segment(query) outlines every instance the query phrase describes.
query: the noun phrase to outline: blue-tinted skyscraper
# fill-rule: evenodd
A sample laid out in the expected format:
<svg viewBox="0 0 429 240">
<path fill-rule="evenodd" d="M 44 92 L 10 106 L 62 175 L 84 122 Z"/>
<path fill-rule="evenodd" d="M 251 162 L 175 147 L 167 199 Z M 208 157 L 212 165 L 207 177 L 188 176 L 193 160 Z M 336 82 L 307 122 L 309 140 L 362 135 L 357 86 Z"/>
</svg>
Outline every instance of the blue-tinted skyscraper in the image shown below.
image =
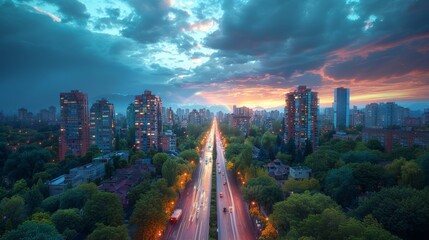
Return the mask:
<svg viewBox="0 0 429 240">
<path fill-rule="evenodd" d="M 350 96 L 350 89 L 341 87 L 342 88 L 336 88 L 334 91 L 334 128 L 336 129 L 340 129 L 349 128 L 350 118 L 349 120 L 350 112 L 349 114 Z"/>
</svg>

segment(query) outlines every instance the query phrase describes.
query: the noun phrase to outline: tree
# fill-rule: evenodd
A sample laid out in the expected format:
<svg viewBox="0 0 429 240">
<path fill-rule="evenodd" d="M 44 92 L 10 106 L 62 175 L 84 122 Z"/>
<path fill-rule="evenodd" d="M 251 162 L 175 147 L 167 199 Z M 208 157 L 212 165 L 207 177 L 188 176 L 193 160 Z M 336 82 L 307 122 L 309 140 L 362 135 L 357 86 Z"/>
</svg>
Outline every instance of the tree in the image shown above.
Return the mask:
<svg viewBox="0 0 429 240">
<path fill-rule="evenodd" d="M 117 226 L 122 224 L 124 217 L 124 213 L 122 205 L 118 197 L 112 193 L 104 192 L 97 192 L 91 196 L 91 197 L 86 203 L 83 209 L 83 213 L 84 219 L 88 228 L 92 229 L 96 223 L 102 223 L 106 225 Z"/>
<path fill-rule="evenodd" d="M 167 161 L 166 160 L 162 166 L 162 177 L 167 180 L 168 186 L 172 186 L 176 183 L 177 179 L 177 170 L 178 164 L 175 160 L 169 159 Z"/>
<path fill-rule="evenodd" d="M 359 207 L 352 212 L 351 215 L 359 217 L 361 219 L 371 213 L 377 221 L 390 232 L 404 239 L 425 239 L 429 233 L 429 229 L 427 227 L 427 219 L 429 219 L 429 189 L 417 190 L 415 189 L 396 186 L 397 187 L 385 188 L 377 193 L 375 193 L 360 203 Z"/>
<path fill-rule="evenodd" d="M 66 229 L 74 230 L 78 232 L 82 229 L 83 225 L 83 218 L 80 213 L 78 209 L 74 208 L 75 209 L 60 209 L 55 212 L 51 217 L 52 221 L 59 232 L 63 234 Z"/>
<path fill-rule="evenodd" d="M 137 229 L 132 239 L 156 239 L 158 233 L 164 229 L 168 217 L 163 207 L 162 200 L 162 196 L 158 191 L 152 190 L 147 193 L 142 195 L 142 197 L 137 202 L 131 217 L 131 223 L 136 225 Z"/>
<path fill-rule="evenodd" d="M 57 211 L 60 205 L 60 203 L 61 195 L 55 195 L 46 198 L 42 201 L 41 206 L 42 209 L 51 213 Z"/>
<path fill-rule="evenodd" d="M 128 192 L 127 196 L 129 205 L 132 206 L 135 204 L 140 197 L 140 195 L 145 193 L 149 191 L 151 188 L 151 182 L 148 180 L 146 180 L 135 186 Z"/>
<path fill-rule="evenodd" d="M 277 202 L 283 199 L 283 195 L 281 190 L 274 179 L 268 176 L 259 176 L 261 177 L 253 178 L 249 179 L 245 186 L 242 187 L 243 197 L 248 201 L 255 201 L 259 204 L 263 206 L 269 211 L 272 209 L 272 205 Z"/>
<path fill-rule="evenodd" d="M 193 161 L 196 163 L 197 163 L 199 159 L 199 155 L 197 151 L 194 149 L 187 149 L 189 150 L 182 151 L 179 155 L 179 157 L 183 158 L 185 160 L 190 162 Z"/>
<path fill-rule="evenodd" d="M 292 156 L 292 161 L 293 161 L 297 160 L 295 159 L 296 155 L 296 147 L 295 143 L 294 138 L 290 138 L 287 142 L 286 146 L 287 152 L 288 154 Z"/>
<path fill-rule="evenodd" d="M 165 153 L 158 153 L 154 155 L 152 159 L 152 163 L 153 163 L 156 169 L 157 174 L 160 174 L 161 172 L 162 166 L 167 159 L 168 159 L 168 155 Z"/>
<path fill-rule="evenodd" d="M 350 151 L 342 155 L 342 160 L 346 163 L 361 163 L 366 162 L 375 163 L 373 164 L 380 162 L 382 153 L 378 151 L 372 150 L 370 151 Z"/>
<path fill-rule="evenodd" d="M 408 161 L 402 166 L 401 167 L 401 176 L 400 183 L 403 185 L 413 187 L 418 189 L 422 187 L 424 182 L 424 177 L 423 172 L 418 164 L 414 161 Z"/>
<path fill-rule="evenodd" d="M 263 134 L 261 142 L 262 142 L 262 147 L 265 149 L 263 150 L 269 151 L 272 146 L 276 143 L 276 136 L 270 132 L 269 133 L 268 131 Z"/>
<path fill-rule="evenodd" d="M 421 155 L 417 160 L 417 161 L 422 170 L 424 177 L 424 185 L 427 186 L 429 185 L 429 153 L 428 153 Z"/>
<path fill-rule="evenodd" d="M 328 172 L 325 181 L 324 192 L 335 200 L 339 204 L 344 207 L 350 206 L 356 201 L 359 194 L 358 188 L 355 180 L 353 175 L 353 171 L 350 167 L 346 165 L 338 169 L 333 169 Z"/>
<path fill-rule="evenodd" d="M 17 195 L 15 195 L 10 198 L 3 198 L 0 203 L 0 216 L 2 216 L 2 221 L 0 221 L 0 234 L 4 233 L 5 231 L 10 230 L 14 228 L 24 221 L 25 217 L 24 200 L 21 196 Z"/>
<path fill-rule="evenodd" d="M 395 183 L 397 183 L 400 181 L 401 177 L 401 170 L 402 166 L 408 161 L 405 158 L 401 157 L 399 158 L 394 160 L 390 163 L 385 166 L 386 172 L 389 177 L 392 178 Z"/>
<path fill-rule="evenodd" d="M 72 189 L 67 190 L 64 194 L 63 192 L 60 202 L 60 207 L 61 209 L 70 208 L 75 208 L 82 209 L 86 202 L 94 193 L 98 192 L 97 186 L 93 183 L 83 183 L 85 184 L 81 184 L 76 187 Z"/>
<path fill-rule="evenodd" d="M 44 224 L 53 224 L 50 214 L 43 212 L 37 212 L 32 215 L 30 219 L 34 222 Z"/>
<path fill-rule="evenodd" d="M 23 240 L 47 239 L 52 240 L 63 240 L 64 238 L 58 232 L 52 224 L 37 223 L 32 221 L 28 221 L 18 226 L 18 228 L 10 231 L 5 234 L 1 239 L 4 240 L 14 240 L 18 239 Z"/>
<path fill-rule="evenodd" d="M 378 150 L 382 152 L 384 152 L 384 148 L 380 141 L 377 139 L 372 138 L 367 141 L 366 146 L 370 149 L 374 150 Z"/>
<path fill-rule="evenodd" d="M 316 151 L 305 158 L 305 160 L 304 164 L 312 170 L 312 175 L 319 180 L 323 180 L 327 172 L 331 169 L 341 167 L 344 163 L 340 160 L 340 156 L 338 152 L 331 150 L 326 150 L 322 149 Z"/>
<path fill-rule="evenodd" d="M 305 142 L 305 146 L 303 154 L 304 154 L 304 158 L 312 153 L 313 153 L 313 145 L 311 141 L 312 140 L 307 139 Z"/>
<path fill-rule="evenodd" d="M 355 163 L 350 165 L 353 171 L 353 176 L 360 191 L 362 193 L 377 191 L 381 189 L 383 177 L 385 175 L 384 168 L 379 165 L 368 163 Z"/>
<path fill-rule="evenodd" d="M 278 231 L 280 235 L 285 235 L 292 227 L 296 227 L 305 219 L 311 214 L 318 214 L 322 213 L 325 209 L 330 208 L 334 208 L 338 209 L 339 207 L 331 198 L 325 195 L 319 193 L 313 194 L 307 192 L 300 194 L 292 194 L 286 201 L 277 202 L 274 206 L 272 214 L 270 216 L 271 221 Z"/>
<path fill-rule="evenodd" d="M 126 225 L 122 225 L 115 227 L 111 226 L 107 226 L 103 224 L 96 224 L 96 227 L 94 231 L 89 235 L 88 234 L 87 240 L 103 240 L 108 239 L 123 240 L 127 240 L 128 238 L 128 231 Z"/>
<path fill-rule="evenodd" d="M 286 192 L 300 193 L 305 191 L 308 190 L 316 190 L 316 191 L 320 189 L 320 184 L 318 180 L 314 178 L 310 178 L 308 179 L 297 180 L 293 179 L 289 179 L 285 182 L 283 186 L 283 190 Z"/>
<path fill-rule="evenodd" d="M 29 213 L 33 213 L 35 209 L 39 207 L 41 204 L 44 198 L 42 194 L 39 190 L 35 184 L 30 190 L 26 192 L 25 197 L 26 206 Z"/>
</svg>

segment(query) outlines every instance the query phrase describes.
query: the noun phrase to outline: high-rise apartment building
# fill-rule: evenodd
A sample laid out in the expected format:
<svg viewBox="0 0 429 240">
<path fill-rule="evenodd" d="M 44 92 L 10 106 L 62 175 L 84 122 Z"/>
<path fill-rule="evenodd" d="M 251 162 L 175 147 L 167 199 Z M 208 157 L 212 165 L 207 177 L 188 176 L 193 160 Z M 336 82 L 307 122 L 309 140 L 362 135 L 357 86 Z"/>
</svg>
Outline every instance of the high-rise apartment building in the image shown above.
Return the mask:
<svg viewBox="0 0 429 240">
<path fill-rule="evenodd" d="M 97 100 L 91 107 L 90 112 L 90 141 L 91 145 L 97 145 L 103 154 L 109 153 L 112 149 L 114 138 L 115 127 L 114 110 L 114 106 L 105 99 Z"/>
<path fill-rule="evenodd" d="M 334 91 L 334 102 L 333 106 L 334 114 L 334 128 L 338 130 L 338 129 L 349 128 L 350 118 L 349 120 L 350 112 L 349 114 L 350 94 L 350 89 L 341 87 L 342 88 L 336 88 Z"/>
<path fill-rule="evenodd" d="M 162 132 L 162 102 L 160 97 L 153 95 L 151 91 L 145 89 L 144 94 L 136 96 L 134 101 L 135 111 L 135 136 L 136 148 L 147 152 L 150 148 L 159 149 L 160 147 L 160 140 Z"/>
<path fill-rule="evenodd" d="M 135 126 L 135 107 L 133 103 L 131 103 L 127 108 L 126 116 L 127 120 L 127 128 L 130 128 Z"/>
<path fill-rule="evenodd" d="M 313 148 L 318 145 L 318 123 L 317 119 L 318 113 L 318 103 L 317 92 L 314 92 L 305 86 L 300 86 L 294 91 L 286 94 L 285 121 L 285 140 L 287 141 L 292 138 L 293 138 L 298 149 L 304 149 L 307 140 L 311 141 Z"/>
<path fill-rule="evenodd" d="M 87 95 L 77 90 L 73 90 L 69 92 L 60 93 L 61 120 L 61 124 L 59 138 L 59 159 L 60 161 L 64 160 L 67 155 L 84 156 L 87 152 L 89 148 L 89 121 L 88 106 Z"/>
</svg>

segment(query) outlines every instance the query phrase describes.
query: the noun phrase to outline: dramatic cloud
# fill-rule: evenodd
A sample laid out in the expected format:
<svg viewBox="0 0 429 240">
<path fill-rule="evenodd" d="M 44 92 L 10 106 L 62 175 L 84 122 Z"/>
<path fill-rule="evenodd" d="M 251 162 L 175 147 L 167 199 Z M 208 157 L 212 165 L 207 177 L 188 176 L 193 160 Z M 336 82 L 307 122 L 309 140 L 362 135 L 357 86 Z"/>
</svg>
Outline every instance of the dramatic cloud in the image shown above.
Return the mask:
<svg viewBox="0 0 429 240">
<path fill-rule="evenodd" d="M 92 101 L 104 96 L 118 105 L 118 111 L 123 111 L 134 95 L 149 89 L 162 97 L 164 105 L 173 106 L 207 104 L 229 107 L 234 104 L 252 107 L 282 108 L 284 104 L 284 94 L 299 85 L 305 85 L 319 92 L 321 106 L 330 106 L 333 100 L 333 88 L 343 86 L 351 88 L 351 104 L 361 105 L 374 101 L 428 102 L 429 87 L 429 1 L 423 0 L 339 0 L 195 0 L 108 0 L 0 0 L 0 110 L 11 112 L 20 107 L 26 107 L 37 110 L 53 104 L 58 105 L 58 92 L 79 89 L 88 93 Z"/>
</svg>

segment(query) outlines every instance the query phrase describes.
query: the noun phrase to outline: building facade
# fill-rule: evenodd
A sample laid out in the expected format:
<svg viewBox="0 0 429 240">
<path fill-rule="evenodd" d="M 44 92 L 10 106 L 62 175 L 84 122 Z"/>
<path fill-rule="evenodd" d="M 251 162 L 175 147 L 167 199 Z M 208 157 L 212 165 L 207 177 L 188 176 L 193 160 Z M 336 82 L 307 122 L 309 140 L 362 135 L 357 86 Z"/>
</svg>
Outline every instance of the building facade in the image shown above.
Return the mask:
<svg viewBox="0 0 429 240">
<path fill-rule="evenodd" d="M 104 154 L 111 152 L 113 144 L 114 139 L 115 127 L 115 121 L 114 106 L 105 99 L 97 100 L 91 107 L 90 112 L 90 141 L 91 145 L 97 145 L 100 150 Z"/>
<path fill-rule="evenodd" d="M 136 148 L 145 151 L 145 152 L 152 148 L 158 150 L 160 147 L 160 140 L 163 128 L 162 123 L 162 102 L 160 97 L 153 95 L 151 91 L 147 90 L 144 93 L 144 94 L 136 96 L 134 101 L 135 109 L 135 138 Z"/>
<path fill-rule="evenodd" d="M 349 117 L 350 115 L 349 110 L 350 106 L 350 89 L 341 87 L 342 88 L 336 88 L 334 91 L 334 102 L 333 106 L 334 114 L 334 128 L 336 129 L 349 128 L 350 121 Z"/>
<path fill-rule="evenodd" d="M 69 92 L 60 93 L 61 120 L 61 124 L 59 138 L 59 159 L 60 161 L 64 160 L 67 155 L 84 156 L 87 152 L 89 148 L 89 121 L 88 106 L 87 95 L 77 90 L 73 90 Z"/>
<path fill-rule="evenodd" d="M 318 124 L 318 103 L 317 92 L 314 92 L 305 86 L 300 86 L 293 92 L 286 94 L 285 121 L 285 130 L 284 134 L 286 143 L 289 139 L 293 138 L 298 149 L 304 149 L 306 142 L 310 140 L 314 149 L 318 144 L 318 131 L 319 133 Z"/>
</svg>

